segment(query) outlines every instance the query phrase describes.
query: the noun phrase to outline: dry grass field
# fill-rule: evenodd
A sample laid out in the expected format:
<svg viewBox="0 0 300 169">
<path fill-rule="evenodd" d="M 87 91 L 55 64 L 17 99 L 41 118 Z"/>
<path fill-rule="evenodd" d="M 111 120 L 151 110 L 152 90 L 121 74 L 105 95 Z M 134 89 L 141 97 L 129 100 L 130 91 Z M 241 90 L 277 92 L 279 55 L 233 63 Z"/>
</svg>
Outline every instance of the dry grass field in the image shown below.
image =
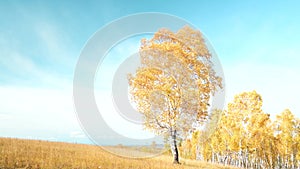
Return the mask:
<svg viewBox="0 0 300 169">
<path fill-rule="evenodd" d="M 83 169 L 87 168 L 94 169 L 161 169 L 165 168 L 184 169 L 192 169 L 196 168 L 205 169 L 233 169 L 232 167 L 228 167 L 197 161 L 181 159 L 181 165 L 173 165 L 171 156 L 163 155 L 152 158 L 139 159 L 125 158 L 116 156 L 103 150 L 98 146 L 79 144 L 64 143 L 58 142 L 52 142 L 33 140 L 16 139 L 6 138 L 0 138 L 0 169 L 17 169 L 15 168 L 23 169 L 39 169 L 37 168 L 46 169 Z"/>
</svg>

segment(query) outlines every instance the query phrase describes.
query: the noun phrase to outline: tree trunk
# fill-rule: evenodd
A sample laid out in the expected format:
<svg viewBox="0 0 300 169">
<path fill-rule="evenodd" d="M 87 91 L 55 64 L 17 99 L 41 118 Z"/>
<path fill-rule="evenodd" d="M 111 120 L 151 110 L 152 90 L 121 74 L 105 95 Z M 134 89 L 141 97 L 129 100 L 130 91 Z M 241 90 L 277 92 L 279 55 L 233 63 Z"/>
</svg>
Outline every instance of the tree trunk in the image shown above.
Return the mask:
<svg viewBox="0 0 300 169">
<path fill-rule="evenodd" d="M 176 164 L 180 164 L 179 161 L 179 155 L 177 146 L 176 135 L 176 130 L 171 130 L 171 132 L 170 145 L 173 157 L 173 163 Z"/>
</svg>

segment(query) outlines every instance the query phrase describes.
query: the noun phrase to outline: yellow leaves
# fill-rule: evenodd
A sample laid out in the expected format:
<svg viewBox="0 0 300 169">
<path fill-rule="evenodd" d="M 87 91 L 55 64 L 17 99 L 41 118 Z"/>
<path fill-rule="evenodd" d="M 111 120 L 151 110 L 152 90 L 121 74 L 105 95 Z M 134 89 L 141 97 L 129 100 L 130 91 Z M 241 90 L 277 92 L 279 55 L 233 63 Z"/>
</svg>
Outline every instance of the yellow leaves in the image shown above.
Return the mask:
<svg viewBox="0 0 300 169">
<path fill-rule="evenodd" d="M 234 97 L 234 101 L 228 105 L 228 111 L 231 112 L 236 113 L 238 118 L 246 114 L 257 113 L 262 113 L 262 108 L 261 110 L 262 105 L 262 101 L 261 96 L 255 91 L 251 91 L 253 92 L 244 92 Z"/>
<path fill-rule="evenodd" d="M 131 97 L 138 107 L 138 110 L 145 115 L 145 126 L 149 129 L 159 132 L 165 127 L 169 129 L 175 127 L 183 133 L 188 131 L 193 130 L 193 124 L 203 120 L 207 118 L 211 94 L 222 87 L 222 79 L 215 74 L 210 59 L 211 55 L 206 46 L 204 39 L 199 31 L 186 26 L 175 33 L 167 29 L 161 29 L 154 34 L 153 38 L 148 40 L 144 39 L 141 40 L 140 54 L 142 66 L 134 74 L 128 76 Z"/>
<path fill-rule="evenodd" d="M 277 115 L 276 119 L 273 123 L 270 118 L 270 114 L 264 113 L 262 109 L 262 104 L 263 102 L 261 96 L 255 91 L 250 92 L 244 92 L 235 96 L 233 101 L 228 104 L 227 109 L 222 112 L 221 120 L 219 121 L 217 129 L 205 142 L 194 143 L 201 147 L 201 155 L 206 160 L 212 160 L 214 155 L 220 156 L 224 155 L 231 160 L 237 163 L 242 158 L 250 163 L 255 163 L 257 164 L 252 164 L 252 166 L 258 165 L 262 165 L 262 168 L 280 168 L 282 161 L 278 160 L 285 160 L 289 166 L 286 168 L 291 168 L 291 165 L 294 159 L 300 160 L 300 119 L 296 118 L 290 110 L 286 109 L 281 114 Z M 201 131 L 196 133 L 197 138 L 205 137 L 205 131 Z M 260 163 L 256 163 L 259 159 Z"/>
<path fill-rule="evenodd" d="M 178 94 L 179 90 L 176 86 L 176 80 L 172 77 L 167 75 L 161 70 L 154 68 L 140 68 L 136 73 L 135 77 L 131 76 L 129 80 L 131 89 L 130 92 L 133 97 L 133 100 L 138 103 L 139 111 L 145 114 L 146 112 L 150 114 L 156 112 L 155 118 L 157 118 L 154 123 L 161 123 L 168 126 L 174 126 L 174 121 L 176 118 L 176 112 L 168 113 L 176 106 L 176 102 L 178 102 Z M 148 123 L 153 123 L 151 120 L 147 121 L 146 119 L 145 123 L 146 127 L 151 129 L 152 128 L 161 127 L 158 125 L 152 125 Z M 152 117 L 148 117 L 149 119 L 154 118 Z M 158 113 L 155 111 L 159 111 Z"/>
<path fill-rule="evenodd" d="M 233 101 L 229 103 L 227 107 L 227 111 L 224 111 L 220 120 L 218 130 L 219 137 L 222 138 L 220 142 L 225 145 L 232 151 L 238 151 L 243 150 L 248 147 L 250 149 L 258 146 L 257 144 L 263 140 L 271 131 L 270 124 L 271 122 L 268 114 L 263 113 L 261 108 L 262 104 L 262 100 L 260 95 L 255 91 L 250 92 L 244 92 L 235 96 Z"/>
<path fill-rule="evenodd" d="M 286 109 L 280 114 L 276 116 L 276 119 L 274 123 L 274 128 L 276 135 L 276 137 L 282 145 L 283 146 L 279 148 L 280 152 L 282 155 L 286 155 L 293 152 L 294 147 L 294 143 L 299 143 L 300 132 L 299 129 L 299 125 L 298 121 L 291 112 L 290 110 Z"/>
</svg>

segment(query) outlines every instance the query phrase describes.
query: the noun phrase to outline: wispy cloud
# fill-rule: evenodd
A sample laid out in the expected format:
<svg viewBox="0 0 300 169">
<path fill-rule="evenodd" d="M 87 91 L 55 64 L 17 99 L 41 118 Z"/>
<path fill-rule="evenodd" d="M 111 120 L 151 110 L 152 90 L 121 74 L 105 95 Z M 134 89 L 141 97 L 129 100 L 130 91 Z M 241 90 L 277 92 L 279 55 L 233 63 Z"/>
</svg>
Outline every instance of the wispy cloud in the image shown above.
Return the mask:
<svg viewBox="0 0 300 169">
<path fill-rule="evenodd" d="M 60 65 L 56 66 L 54 64 L 51 70 L 44 65 L 39 63 L 44 59 L 44 57 L 34 58 L 30 53 L 22 52 L 21 53 L 22 49 L 17 46 L 19 45 L 14 45 L 14 42 L 10 42 L 9 40 L 6 41 L 2 40 L 0 48 L 0 74 L 2 77 L 0 80 L 0 84 L 5 85 L 16 85 L 23 86 L 21 85 L 30 86 L 37 86 L 60 87 L 65 87 L 72 84 L 71 74 L 66 76 L 63 72 L 67 72 L 65 70 L 61 72 L 61 71 L 56 72 L 52 70 L 58 69 L 62 69 Z M 69 66 L 69 72 L 74 71 Z"/>
<path fill-rule="evenodd" d="M 65 87 L 71 84 L 72 80 L 58 74 L 53 73 L 43 69 L 42 67 L 38 65 L 29 57 L 22 55 L 16 51 L 17 52 L 12 52 L 5 56 L 7 56 L 8 57 L 3 57 L 0 59 L 1 61 L 0 65 L 2 65 L 2 70 L 3 76 L 7 78 L 0 80 L 0 83 L 4 84 L 17 85 L 21 86 L 24 85 L 37 86 L 60 87 Z"/>
<path fill-rule="evenodd" d="M 70 44 L 71 46 L 71 42 L 70 38 L 67 33 L 62 30 L 58 28 L 58 26 L 53 23 L 48 22 L 44 21 L 45 22 L 40 22 L 36 24 L 35 29 L 35 31 L 39 39 L 41 47 L 44 49 L 46 57 L 45 59 L 49 62 L 53 62 L 61 66 L 61 65 L 70 66 L 75 63 L 75 58 L 76 58 L 75 54 L 71 49 Z"/>
</svg>

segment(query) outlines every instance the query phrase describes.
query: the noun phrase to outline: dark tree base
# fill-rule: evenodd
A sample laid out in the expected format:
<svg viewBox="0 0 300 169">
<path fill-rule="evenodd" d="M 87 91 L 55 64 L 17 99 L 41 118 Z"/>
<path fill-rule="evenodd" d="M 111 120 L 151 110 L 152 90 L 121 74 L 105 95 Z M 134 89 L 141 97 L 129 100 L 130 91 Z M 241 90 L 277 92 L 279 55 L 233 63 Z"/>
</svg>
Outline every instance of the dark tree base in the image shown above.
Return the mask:
<svg viewBox="0 0 300 169">
<path fill-rule="evenodd" d="M 174 164 L 180 165 L 181 163 L 178 161 L 173 161 L 173 165 Z"/>
</svg>

